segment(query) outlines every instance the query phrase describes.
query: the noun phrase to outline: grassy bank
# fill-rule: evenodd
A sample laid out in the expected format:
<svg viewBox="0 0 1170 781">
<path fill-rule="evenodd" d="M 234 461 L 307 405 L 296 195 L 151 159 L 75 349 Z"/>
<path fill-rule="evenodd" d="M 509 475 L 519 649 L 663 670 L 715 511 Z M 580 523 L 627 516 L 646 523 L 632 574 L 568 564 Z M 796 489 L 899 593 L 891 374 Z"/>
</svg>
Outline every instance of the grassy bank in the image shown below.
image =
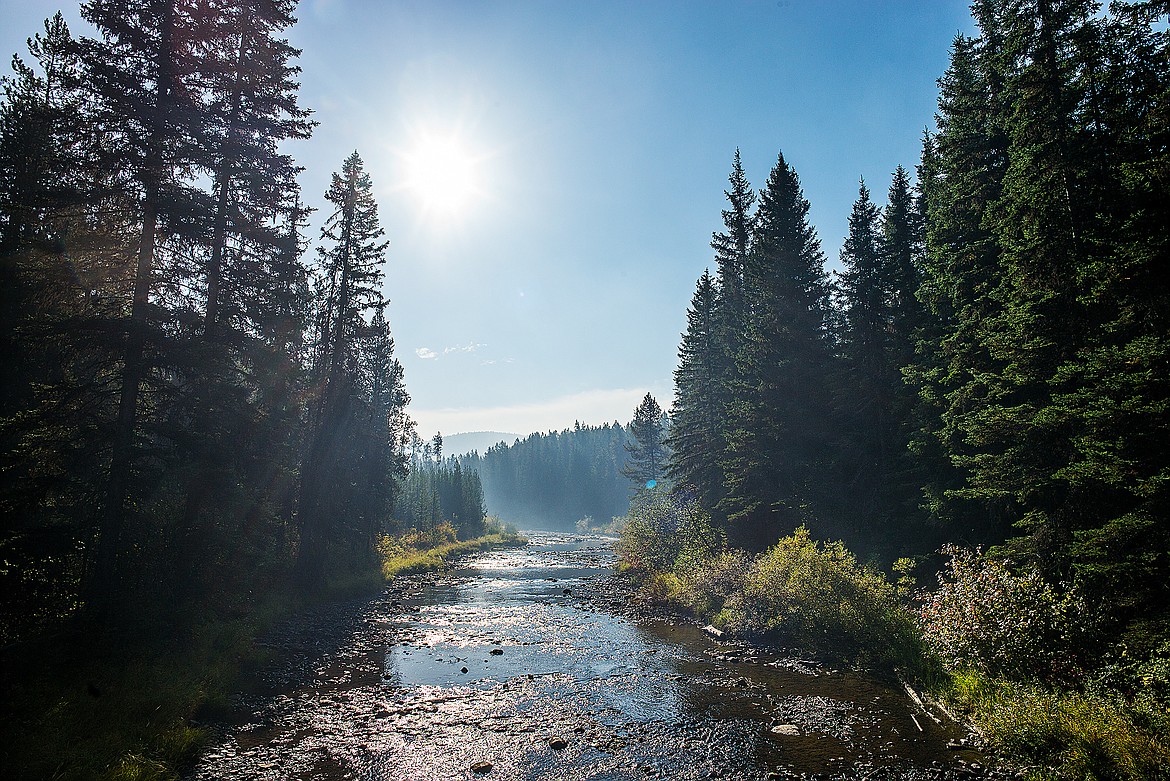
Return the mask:
<svg viewBox="0 0 1170 781">
<path fill-rule="evenodd" d="M 177 632 L 148 622 L 117 637 L 98 639 L 81 624 L 59 634 L 4 650 L 0 658 L 5 696 L 0 705 L 0 778 L 77 779 L 84 781 L 170 781 L 198 755 L 206 736 L 197 725 L 200 713 L 222 711 L 243 676 L 267 662 L 267 652 L 254 641 L 276 622 L 307 607 L 361 591 L 375 591 L 381 581 L 376 571 L 333 583 L 327 592 L 307 597 L 291 591 L 276 593 L 229 616 L 181 622 L 185 627 Z M 492 548 L 524 544 L 523 537 L 498 525 L 482 537 L 464 541 L 444 540 L 428 546 L 423 534 L 404 535 L 409 546 L 386 540 L 380 545 L 382 577 L 443 568 L 456 556 Z"/>
<path fill-rule="evenodd" d="M 0 777 L 121 781 L 132 779 L 171 779 L 197 755 L 205 736 L 192 722 L 201 707 L 223 701 L 241 671 L 258 665 L 264 659 L 252 641 L 269 623 L 301 606 L 296 600 L 274 598 L 251 614 L 233 619 L 209 619 L 160 641 L 151 627 L 143 626 L 117 637 L 96 638 L 83 626 L 5 653 L 6 701 L 2 706 L 5 744 L 0 761 Z"/>
<path fill-rule="evenodd" d="M 387 580 L 399 575 L 433 571 L 444 569 L 453 558 L 472 553 L 495 548 L 521 546 L 528 541 L 513 529 L 506 529 L 497 524 L 488 528 L 489 533 L 471 540 L 459 541 L 452 535 L 432 533 L 422 538 L 410 535 L 399 538 L 383 538 L 379 546 L 382 576 Z"/>
<path fill-rule="evenodd" d="M 1067 689 L 1038 683 L 1013 681 L 968 670 L 951 672 L 934 691 L 977 727 L 993 751 L 1022 769 L 1020 777 L 1034 781 L 1068 781 L 1086 779 L 1108 779 L 1120 781 L 1163 781 L 1170 778 L 1170 712 L 1151 698 L 1128 696 L 1116 690 L 1093 686 L 1083 689 Z"/>
</svg>

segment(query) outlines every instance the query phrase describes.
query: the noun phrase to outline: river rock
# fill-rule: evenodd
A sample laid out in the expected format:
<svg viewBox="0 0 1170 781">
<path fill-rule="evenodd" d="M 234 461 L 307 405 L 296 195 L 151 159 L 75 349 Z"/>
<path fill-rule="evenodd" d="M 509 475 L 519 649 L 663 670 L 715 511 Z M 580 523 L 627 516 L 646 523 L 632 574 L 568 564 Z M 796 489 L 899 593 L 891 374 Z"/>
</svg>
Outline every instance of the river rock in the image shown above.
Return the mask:
<svg viewBox="0 0 1170 781">
<path fill-rule="evenodd" d="M 770 731 L 774 734 L 785 736 L 799 736 L 800 734 L 799 728 L 793 724 L 776 724 L 772 726 Z"/>
<path fill-rule="evenodd" d="M 702 627 L 702 631 L 713 637 L 718 638 L 723 638 L 724 632 L 710 624 Z"/>
<path fill-rule="evenodd" d="M 491 772 L 493 766 L 491 762 L 487 761 L 477 761 L 471 765 L 471 771 L 478 775 L 483 775 Z"/>
<path fill-rule="evenodd" d="M 499 648 L 495 648 L 490 651 L 490 654 L 496 656 L 501 655 L 505 652 L 501 649 Z"/>
<path fill-rule="evenodd" d="M 558 751 L 566 748 L 568 744 L 566 740 L 560 737 L 553 737 L 549 739 L 548 743 L 551 748 Z"/>
</svg>

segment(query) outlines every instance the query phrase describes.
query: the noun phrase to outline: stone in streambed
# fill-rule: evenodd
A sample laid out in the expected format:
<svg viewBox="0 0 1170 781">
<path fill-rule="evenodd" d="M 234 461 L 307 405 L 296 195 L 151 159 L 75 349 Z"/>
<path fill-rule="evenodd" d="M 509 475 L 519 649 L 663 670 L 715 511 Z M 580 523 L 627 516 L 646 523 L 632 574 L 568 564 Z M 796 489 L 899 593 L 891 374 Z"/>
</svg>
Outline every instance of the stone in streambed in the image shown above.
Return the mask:
<svg viewBox="0 0 1170 781">
<path fill-rule="evenodd" d="M 559 737 L 553 737 L 549 739 L 548 744 L 553 750 L 562 750 L 566 748 L 568 744 L 566 740 L 558 736 Z"/>
<path fill-rule="evenodd" d="M 492 762 L 487 761 L 477 761 L 471 765 L 471 771 L 476 774 L 479 775 L 490 773 L 493 768 Z"/>
</svg>

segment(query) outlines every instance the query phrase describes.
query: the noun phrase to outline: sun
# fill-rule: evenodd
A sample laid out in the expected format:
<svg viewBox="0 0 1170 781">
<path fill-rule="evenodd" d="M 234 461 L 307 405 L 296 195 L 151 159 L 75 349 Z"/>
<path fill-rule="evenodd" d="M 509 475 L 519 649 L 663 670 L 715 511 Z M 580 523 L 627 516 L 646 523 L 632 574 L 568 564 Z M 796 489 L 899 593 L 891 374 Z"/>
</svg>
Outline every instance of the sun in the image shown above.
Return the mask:
<svg viewBox="0 0 1170 781">
<path fill-rule="evenodd" d="M 418 136 L 410 149 L 404 153 L 405 174 L 404 187 L 416 198 L 423 213 L 433 219 L 447 221 L 464 215 L 472 204 L 482 195 L 480 179 L 481 159 L 464 140 L 455 134 L 427 133 Z"/>
</svg>

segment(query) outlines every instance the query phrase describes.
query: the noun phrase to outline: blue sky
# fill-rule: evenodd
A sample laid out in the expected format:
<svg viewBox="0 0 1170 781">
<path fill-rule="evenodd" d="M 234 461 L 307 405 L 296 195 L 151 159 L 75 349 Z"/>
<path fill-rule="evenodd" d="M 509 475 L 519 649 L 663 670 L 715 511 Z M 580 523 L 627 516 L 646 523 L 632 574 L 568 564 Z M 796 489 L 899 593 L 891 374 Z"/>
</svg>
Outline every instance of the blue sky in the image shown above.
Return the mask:
<svg viewBox="0 0 1170 781">
<path fill-rule="evenodd" d="M 306 170 L 301 179 L 307 202 L 321 208 L 329 175 L 354 148 L 363 154 L 390 243 L 386 266 L 388 313 L 422 435 L 493 429 L 519 434 L 629 418 L 647 390 L 669 405 L 677 346 L 696 279 L 711 264 L 710 235 L 722 227 L 723 190 L 736 146 L 752 183 L 760 187 L 781 150 L 800 175 L 826 254 L 834 265 L 860 175 L 880 199 L 896 165 L 915 166 L 923 129 L 932 123 L 937 88 L 954 34 L 973 30 L 966 3 L 949 0 L 707 2 L 391 2 L 379 0 L 303 0 L 290 39 L 303 50 L 301 101 L 320 123 L 311 140 L 290 147 Z M 428 211 L 410 179 L 410 162 L 425 139 L 454 137 L 472 162 L 475 194 L 445 215 Z M 23 40 L 60 6 L 75 31 L 83 30 L 75 6 L 29 0 L 0 0 L 0 55 L 24 50 Z"/>
</svg>

